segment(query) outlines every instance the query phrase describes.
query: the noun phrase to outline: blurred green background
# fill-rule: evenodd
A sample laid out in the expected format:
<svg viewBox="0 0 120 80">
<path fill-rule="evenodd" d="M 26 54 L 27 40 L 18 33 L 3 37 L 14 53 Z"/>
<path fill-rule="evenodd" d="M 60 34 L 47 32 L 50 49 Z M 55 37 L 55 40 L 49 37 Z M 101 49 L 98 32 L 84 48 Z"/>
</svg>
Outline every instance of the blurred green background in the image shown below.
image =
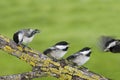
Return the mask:
<svg viewBox="0 0 120 80">
<path fill-rule="evenodd" d="M 12 36 L 14 32 L 20 29 L 27 28 L 37 28 L 41 30 L 41 33 L 35 36 L 34 40 L 29 44 L 29 46 L 41 52 L 50 46 L 54 44 L 59 41 L 64 40 L 68 41 L 70 44 L 69 52 L 64 56 L 64 58 L 84 47 L 87 46 L 91 47 L 93 52 L 92 51 L 91 59 L 83 66 L 85 66 L 90 69 L 90 70 L 105 76 L 114 80 L 120 80 L 120 54 L 104 53 L 100 51 L 97 45 L 97 41 L 100 35 L 110 35 L 115 36 L 120 39 L 120 0 L 0 0 L 0 34 L 2 34 L 12 39 Z M 2 51 L 0 51 L 0 75 L 7 75 L 20 73 L 29 71 L 33 68 L 23 61 L 20 60 L 15 57 L 8 54 Z M 56 80 L 55 78 L 47 77 L 48 78 L 33 79 L 36 80 Z"/>
</svg>

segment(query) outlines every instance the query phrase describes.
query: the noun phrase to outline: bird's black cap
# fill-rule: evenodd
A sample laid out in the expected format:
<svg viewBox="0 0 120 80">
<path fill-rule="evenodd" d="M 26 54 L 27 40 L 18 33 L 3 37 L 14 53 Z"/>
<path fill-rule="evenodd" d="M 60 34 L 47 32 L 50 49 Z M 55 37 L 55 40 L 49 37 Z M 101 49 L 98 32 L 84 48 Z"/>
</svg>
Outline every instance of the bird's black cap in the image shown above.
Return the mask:
<svg viewBox="0 0 120 80">
<path fill-rule="evenodd" d="M 89 47 L 84 47 L 84 48 L 79 51 L 86 51 L 92 49 Z"/>
<path fill-rule="evenodd" d="M 68 45 L 69 43 L 65 41 L 62 41 L 55 44 L 56 45 Z"/>
</svg>

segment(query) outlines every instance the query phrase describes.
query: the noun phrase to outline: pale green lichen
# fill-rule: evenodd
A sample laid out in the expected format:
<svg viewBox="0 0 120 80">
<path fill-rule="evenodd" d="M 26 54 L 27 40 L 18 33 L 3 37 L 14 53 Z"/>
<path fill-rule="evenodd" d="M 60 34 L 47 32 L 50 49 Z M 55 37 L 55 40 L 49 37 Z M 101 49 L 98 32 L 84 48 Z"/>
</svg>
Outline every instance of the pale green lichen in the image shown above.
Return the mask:
<svg viewBox="0 0 120 80">
<path fill-rule="evenodd" d="M 39 54 L 39 53 L 31 49 L 26 47 L 27 48 L 24 48 L 26 52 L 30 52 L 34 54 Z"/>
<path fill-rule="evenodd" d="M 50 64 L 54 64 L 56 66 L 60 66 L 60 63 L 55 62 L 50 59 L 49 62 Z"/>
<path fill-rule="evenodd" d="M 35 63 L 31 61 L 28 63 L 33 66 L 35 66 Z"/>
<path fill-rule="evenodd" d="M 47 58 L 46 60 L 43 60 L 43 65 L 41 66 L 45 67 L 48 67 L 50 65 L 49 61 L 51 60 Z"/>
<path fill-rule="evenodd" d="M 17 46 L 18 50 L 23 51 L 23 48 L 21 46 Z"/>
<path fill-rule="evenodd" d="M 49 70 L 53 73 L 58 74 L 62 73 L 57 69 L 55 68 L 50 68 Z"/>
<path fill-rule="evenodd" d="M 13 49 L 9 46 L 6 45 L 3 49 L 5 51 L 9 52 L 9 53 L 14 51 L 14 49 Z"/>
<path fill-rule="evenodd" d="M 20 59 L 25 61 L 29 63 L 30 65 L 35 66 L 37 63 L 37 58 L 35 58 L 31 56 L 28 54 L 22 54 L 20 57 Z"/>
<path fill-rule="evenodd" d="M 86 76 L 88 75 L 83 74 L 83 72 L 79 70 L 79 71 L 76 69 L 69 66 L 65 66 L 63 70 L 61 71 L 63 72 L 69 73 L 71 75 L 79 76 L 79 77 L 89 80 L 94 80 L 94 78 L 92 77 Z M 96 80 L 98 79 L 96 78 L 95 78 Z M 69 72 L 67 72 L 67 71 L 68 71 Z"/>
<path fill-rule="evenodd" d="M 59 78 L 59 80 L 71 80 L 72 78 L 72 76 L 65 74 L 61 74 Z"/>
<path fill-rule="evenodd" d="M 53 73 L 59 75 L 60 76 L 59 79 L 62 80 L 71 80 L 72 76 L 72 75 L 81 77 L 82 78 L 90 80 L 94 80 L 95 79 L 85 75 L 81 72 L 76 69 L 69 66 L 65 66 L 64 68 L 61 67 L 59 63 L 53 62 L 52 63 L 51 59 L 46 59 L 43 63 L 43 65 L 41 65 L 45 68 L 41 68 L 42 70 L 49 73 Z M 53 68 L 49 67 L 50 64 L 54 65 L 55 64 L 56 65 L 57 63 L 58 70 L 57 68 Z M 67 76 L 67 77 L 66 78 L 66 76 Z M 97 79 L 96 78 L 96 80 L 97 80 Z"/>
<path fill-rule="evenodd" d="M 99 76 L 95 75 L 92 76 L 92 77 L 97 80 L 101 79 L 100 78 Z"/>
<path fill-rule="evenodd" d="M 0 34 L 0 37 L 4 39 L 6 42 L 10 42 L 10 39 L 9 39 L 4 36 Z"/>
</svg>

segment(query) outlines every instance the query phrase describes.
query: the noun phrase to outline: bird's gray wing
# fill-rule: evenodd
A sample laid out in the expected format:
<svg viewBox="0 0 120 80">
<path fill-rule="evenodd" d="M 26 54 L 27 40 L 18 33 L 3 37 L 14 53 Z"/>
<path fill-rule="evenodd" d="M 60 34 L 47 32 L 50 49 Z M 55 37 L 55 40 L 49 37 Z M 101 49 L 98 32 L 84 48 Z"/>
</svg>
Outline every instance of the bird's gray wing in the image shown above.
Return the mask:
<svg viewBox="0 0 120 80">
<path fill-rule="evenodd" d="M 54 50 L 55 50 L 57 49 L 53 46 L 49 48 L 44 51 L 43 53 L 46 55 L 50 53 Z"/>
<path fill-rule="evenodd" d="M 67 60 L 71 60 L 75 58 L 80 55 L 80 53 L 76 53 L 67 57 Z"/>
<path fill-rule="evenodd" d="M 47 49 L 42 53 L 46 55 L 52 52 L 53 51 L 49 48 Z"/>
</svg>

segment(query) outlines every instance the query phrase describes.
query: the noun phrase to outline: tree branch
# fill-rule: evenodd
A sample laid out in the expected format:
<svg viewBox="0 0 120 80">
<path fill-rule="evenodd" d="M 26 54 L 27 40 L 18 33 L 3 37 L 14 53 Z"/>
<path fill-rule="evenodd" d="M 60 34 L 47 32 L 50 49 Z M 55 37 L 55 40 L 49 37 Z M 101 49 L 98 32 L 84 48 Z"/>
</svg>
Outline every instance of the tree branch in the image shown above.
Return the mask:
<svg viewBox="0 0 120 80">
<path fill-rule="evenodd" d="M 0 35 L 0 49 L 20 59 L 27 62 L 28 63 L 34 68 L 33 71 L 25 73 L 13 75 L 7 76 L 1 76 L 0 79 L 6 80 L 10 78 L 13 78 L 10 80 L 16 80 L 17 77 L 17 80 L 22 80 L 22 78 L 26 78 L 27 75 L 28 79 L 30 79 L 38 77 L 47 76 L 53 76 L 61 80 L 108 80 L 108 79 L 104 77 L 93 72 L 91 72 L 86 69 L 78 70 L 77 68 L 71 67 L 65 64 L 64 66 L 59 63 L 60 62 L 55 62 L 53 61 L 48 57 L 42 54 L 38 51 L 32 50 L 34 49 L 27 48 L 27 47 L 23 49 L 22 46 L 17 46 L 15 42 L 14 44 L 14 41 L 2 35 Z"/>
<path fill-rule="evenodd" d="M 6 76 L 2 76 L 1 75 L 0 80 L 33 80 L 31 79 L 36 78 L 46 76 L 46 74 L 42 72 L 38 71 L 33 72 L 33 71 L 29 72 L 28 72 L 20 74 L 10 75 Z"/>
</svg>

